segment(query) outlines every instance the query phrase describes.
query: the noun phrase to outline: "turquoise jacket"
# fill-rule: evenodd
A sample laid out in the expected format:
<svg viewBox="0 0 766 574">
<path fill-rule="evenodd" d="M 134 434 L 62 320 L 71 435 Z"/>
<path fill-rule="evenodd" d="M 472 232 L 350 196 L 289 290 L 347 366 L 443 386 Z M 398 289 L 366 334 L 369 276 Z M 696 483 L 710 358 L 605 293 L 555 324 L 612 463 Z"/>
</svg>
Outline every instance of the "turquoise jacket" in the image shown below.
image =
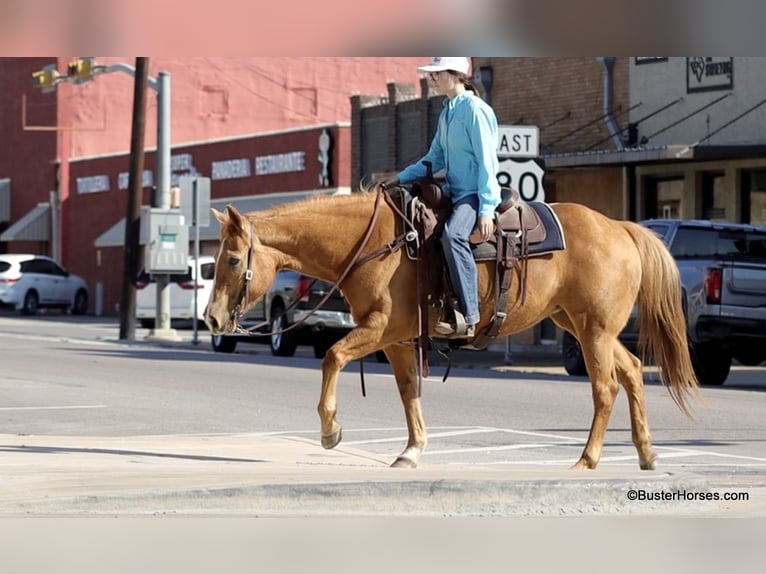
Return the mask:
<svg viewBox="0 0 766 574">
<path fill-rule="evenodd" d="M 468 90 L 452 99 L 446 98 L 438 122 L 437 130 L 427 154 L 416 163 L 409 166 L 397 174 L 401 184 L 410 183 L 426 175 L 425 161 L 431 162 L 434 174 L 446 168 L 446 182 L 443 193 L 454 203 L 471 194 L 479 194 L 479 216 L 492 216 L 502 197 L 497 177 L 499 169 L 497 156 L 498 134 L 497 119 L 492 108 L 472 92 Z"/>
</svg>

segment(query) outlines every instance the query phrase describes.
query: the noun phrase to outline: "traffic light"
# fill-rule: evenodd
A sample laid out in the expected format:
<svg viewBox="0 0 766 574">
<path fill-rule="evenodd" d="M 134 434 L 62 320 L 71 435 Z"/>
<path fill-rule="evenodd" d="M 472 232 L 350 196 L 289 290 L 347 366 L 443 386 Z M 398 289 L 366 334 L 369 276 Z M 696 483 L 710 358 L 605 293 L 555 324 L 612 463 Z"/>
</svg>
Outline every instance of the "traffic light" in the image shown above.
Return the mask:
<svg viewBox="0 0 766 574">
<path fill-rule="evenodd" d="M 60 76 L 54 65 L 49 65 L 38 71 L 33 72 L 32 77 L 33 85 L 38 88 L 42 88 L 42 92 L 48 92 L 55 89 L 55 85 Z"/>
<path fill-rule="evenodd" d="M 79 58 L 68 63 L 67 73 L 67 77 L 75 81 L 84 81 L 90 78 L 93 74 L 94 60 L 93 58 Z"/>
</svg>

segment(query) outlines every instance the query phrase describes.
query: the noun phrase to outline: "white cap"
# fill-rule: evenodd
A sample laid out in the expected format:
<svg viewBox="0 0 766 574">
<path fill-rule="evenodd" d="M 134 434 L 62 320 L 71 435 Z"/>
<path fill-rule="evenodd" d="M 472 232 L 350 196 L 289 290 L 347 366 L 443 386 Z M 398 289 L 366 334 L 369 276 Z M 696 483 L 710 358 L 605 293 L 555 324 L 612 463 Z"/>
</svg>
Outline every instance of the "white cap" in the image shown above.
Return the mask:
<svg viewBox="0 0 766 574">
<path fill-rule="evenodd" d="M 470 68 L 470 62 L 468 58 L 464 57 L 432 57 L 429 64 L 418 68 L 418 71 L 427 72 L 437 72 L 450 70 L 462 73 L 468 75 Z"/>
</svg>

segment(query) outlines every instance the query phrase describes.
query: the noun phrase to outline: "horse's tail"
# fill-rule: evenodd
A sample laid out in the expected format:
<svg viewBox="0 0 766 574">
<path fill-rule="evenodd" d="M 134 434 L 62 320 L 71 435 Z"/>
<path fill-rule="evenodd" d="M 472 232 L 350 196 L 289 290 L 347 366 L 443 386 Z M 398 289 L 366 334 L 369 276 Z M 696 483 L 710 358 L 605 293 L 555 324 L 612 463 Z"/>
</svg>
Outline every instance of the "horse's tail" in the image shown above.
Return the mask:
<svg viewBox="0 0 766 574">
<path fill-rule="evenodd" d="M 651 356 L 660 369 L 661 381 L 668 389 L 673 400 L 686 415 L 691 417 L 687 401 L 690 396 L 699 397 L 699 388 L 691 361 L 687 337 L 686 321 L 682 304 L 682 294 L 680 276 L 674 259 L 662 241 L 650 230 L 638 224 L 625 221 L 625 226 L 638 250 L 642 267 L 642 278 L 638 296 L 639 314 L 639 351 L 643 358 Z"/>
</svg>

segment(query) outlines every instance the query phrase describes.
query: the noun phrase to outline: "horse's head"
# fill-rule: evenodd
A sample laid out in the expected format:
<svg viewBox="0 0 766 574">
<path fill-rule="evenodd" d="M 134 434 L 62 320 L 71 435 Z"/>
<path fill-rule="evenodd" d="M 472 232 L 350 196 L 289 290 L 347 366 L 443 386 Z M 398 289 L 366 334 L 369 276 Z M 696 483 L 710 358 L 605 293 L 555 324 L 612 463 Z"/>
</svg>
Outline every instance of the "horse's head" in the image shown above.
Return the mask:
<svg viewBox="0 0 766 574">
<path fill-rule="evenodd" d="M 216 260 L 214 283 L 210 298 L 205 313 L 205 321 L 212 334 L 232 333 L 235 329 L 237 319 L 249 309 L 268 289 L 275 279 L 277 268 L 277 264 L 272 252 L 261 243 L 256 235 L 253 225 L 247 217 L 241 214 L 232 205 L 227 205 L 224 213 L 211 209 L 220 224 L 220 244 Z"/>
</svg>

